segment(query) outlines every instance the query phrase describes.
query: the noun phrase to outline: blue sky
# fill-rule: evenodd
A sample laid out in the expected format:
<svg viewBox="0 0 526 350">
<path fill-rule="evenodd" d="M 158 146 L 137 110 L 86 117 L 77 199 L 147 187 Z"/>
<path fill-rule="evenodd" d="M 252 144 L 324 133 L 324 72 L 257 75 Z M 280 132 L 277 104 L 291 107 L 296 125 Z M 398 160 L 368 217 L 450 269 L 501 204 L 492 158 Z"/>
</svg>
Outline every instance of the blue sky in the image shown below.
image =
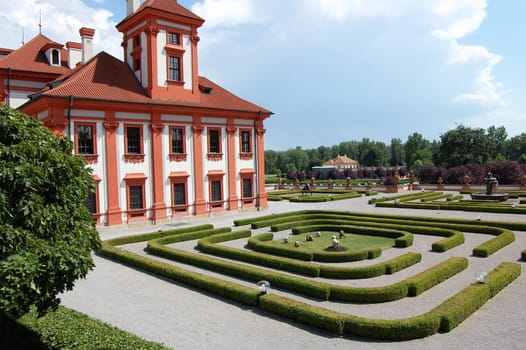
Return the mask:
<svg viewBox="0 0 526 350">
<path fill-rule="evenodd" d="M 199 56 L 200 73 L 242 97 L 272 110 L 276 115 L 266 121 L 266 149 L 282 150 L 299 146 L 305 149 L 365 138 L 388 143 L 395 137 L 405 140 L 416 131 L 429 140 L 438 140 L 441 134 L 461 124 L 472 127 L 505 126 L 510 137 L 526 131 L 526 59 L 524 40 L 526 33 L 526 1 L 519 0 L 199 0 L 178 0 L 181 4 L 207 20 L 200 30 Z M 18 0 L 2 5 L 0 47 L 17 48 L 20 44 L 23 26 L 26 40 L 38 33 L 39 10 L 43 15 L 43 33 L 57 42 L 78 41 L 78 27 L 88 26 L 96 29 L 95 50 L 104 50 L 118 57 L 122 57 L 119 34 L 114 27 L 125 15 L 125 0 Z"/>
</svg>

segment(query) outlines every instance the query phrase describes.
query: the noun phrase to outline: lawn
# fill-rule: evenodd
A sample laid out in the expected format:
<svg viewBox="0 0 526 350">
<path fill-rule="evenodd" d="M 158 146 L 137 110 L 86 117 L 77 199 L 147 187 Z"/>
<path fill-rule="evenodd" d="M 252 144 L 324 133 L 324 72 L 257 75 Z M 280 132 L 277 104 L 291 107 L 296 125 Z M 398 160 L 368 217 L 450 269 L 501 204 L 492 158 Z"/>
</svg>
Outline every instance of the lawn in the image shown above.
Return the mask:
<svg viewBox="0 0 526 350">
<path fill-rule="evenodd" d="M 320 231 L 322 237 L 317 237 L 317 233 L 315 232 L 304 233 L 299 235 L 293 235 L 289 236 L 289 243 L 284 243 L 284 239 L 268 242 L 269 244 L 278 245 L 282 247 L 288 245 L 292 250 L 297 248 L 293 245 L 297 240 L 300 244 L 301 248 L 307 250 L 315 252 L 325 251 L 325 249 L 332 246 L 332 237 L 334 234 L 339 241 L 341 246 L 346 249 L 347 252 L 356 252 L 374 248 L 388 249 L 394 246 L 394 239 L 385 237 L 345 233 L 345 238 L 339 239 L 339 233 L 331 231 Z M 313 241 L 307 241 L 306 236 L 309 235 L 313 236 Z"/>
</svg>

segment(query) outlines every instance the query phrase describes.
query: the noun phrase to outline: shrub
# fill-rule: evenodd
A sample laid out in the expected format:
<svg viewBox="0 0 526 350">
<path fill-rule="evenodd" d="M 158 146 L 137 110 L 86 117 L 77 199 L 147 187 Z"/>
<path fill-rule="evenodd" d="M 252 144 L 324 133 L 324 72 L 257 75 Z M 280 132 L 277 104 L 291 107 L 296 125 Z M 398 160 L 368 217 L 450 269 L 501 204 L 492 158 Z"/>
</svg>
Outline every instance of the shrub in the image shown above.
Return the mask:
<svg viewBox="0 0 526 350">
<path fill-rule="evenodd" d="M 267 294 L 260 297 L 259 306 L 262 310 L 273 314 L 282 316 L 294 321 L 303 323 L 321 329 L 338 334 L 343 334 L 343 318 L 341 314 L 291 299 L 272 294 Z"/>
<path fill-rule="evenodd" d="M 56 311 L 48 312 L 44 316 L 39 318 L 34 310 L 23 316 L 17 321 L 26 327 L 37 332 L 40 336 L 40 342 L 52 349 L 76 349 L 81 350 L 104 349 L 116 349 L 131 350 L 140 349 L 149 350 L 168 349 L 161 344 L 144 340 L 134 335 L 87 316 L 76 311 L 62 307 L 59 307 Z"/>
<path fill-rule="evenodd" d="M 406 280 L 409 287 L 408 292 L 408 296 L 416 296 L 460 272 L 466 269 L 468 265 L 468 258 L 453 257 L 421 273 Z"/>
<path fill-rule="evenodd" d="M 487 257 L 500 249 L 505 246 L 512 243 L 515 239 L 515 234 L 511 231 L 502 229 L 502 232 L 496 237 L 488 241 L 481 244 L 473 249 L 473 255 L 480 257 Z"/>
</svg>

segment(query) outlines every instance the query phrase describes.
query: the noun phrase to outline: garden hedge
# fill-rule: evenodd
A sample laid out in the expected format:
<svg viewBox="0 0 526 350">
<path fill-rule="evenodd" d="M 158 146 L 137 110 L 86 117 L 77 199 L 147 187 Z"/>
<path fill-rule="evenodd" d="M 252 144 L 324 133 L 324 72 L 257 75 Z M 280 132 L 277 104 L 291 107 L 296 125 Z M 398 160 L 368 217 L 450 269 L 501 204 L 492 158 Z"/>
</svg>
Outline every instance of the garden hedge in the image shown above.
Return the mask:
<svg viewBox="0 0 526 350">
<path fill-rule="evenodd" d="M 336 279 L 359 279 L 376 277 L 385 274 L 392 274 L 420 262 L 421 260 L 421 254 L 409 252 L 391 259 L 384 262 L 373 265 L 356 267 L 343 267 L 299 261 L 283 257 L 272 256 L 214 244 L 207 240 L 200 240 L 198 243 L 199 250 L 206 253 L 222 257 L 258 265 L 295 273 L 310 277 L 320 277 Z M 267 241 L 273 239 L 273 233 L 263 233 L 251 237 L 250 240 L 254 246 L 259 241 Z M 227 234 L 222 236 L 226 241 L 233 237 Z M 214 239 L 215 243 L 220 242 Z M 158 239 L 157 243 L 162 243 Z"/>
<path fill-rule="evenodd" d="M 519 276 L 521 268 L 519 264 L 503 263 L 487 276 L 485 284 L 473 284 L 427 313 L 413 317 L 396 320 L 377 320 L 338 313 L 272 294 L 261 295 L 255 288 L 250 288 L 231 282 L 225 281 L 193 272 L 129 252 L 123 251 L 112 246 L 106 240 L 99 253 L 161 275 L 168 278 L 202 289 L 210 293 L 234 300 L 252 306 L 258 305 L 264 310 L 304 323 L 340 334 L 350 334 L 380 339 L 404 340 L 423 337 L 441 331 L 448 331 L 456 326 L 477 309 L 487 300 Z M 444 273 L 460 263 L 454 260 L 452 264 L 444 264 L 446 268 L 442 269 L 435 267 L 426 272 L 430 274 Z M 393 295 L 404 289 L 400 282 L 394 286 L 388 286 L 389 293 L 383 293 Z M 424 276 L 419 276 L 419 281 L 428 281 Z M 409 291 L 409 281 L 405 286 Z M 369 294 L 367 298 L 375 298 Z M 267 272 L 270 277 L 272 272 Z"/>
<path fill-rule="evenodd" d="M 203 268 L 249 281 L 256 282 L 263 279 L 269 281 L 273 286 L 323 300 L 333 300 L 359 302 L 383 302 L 396 300 L 408 296 L 409 285 L 407 280 L 387 286 L 368 288 L 348 287 L 310 280 L 289 275 L 279 272 L 271 271 L 214 258 L 172 248 L 161 245 L 158 239 L 148 242 L 147 249 L 150 253 Z M 448 274 L 449 266 L 456 262 L 447 262 L 427 270 L 422 274 Z M 218 241 L 224 240 L 230 235 L 243 236 L 239 233 L 232 233 L 220 234 Z M 214 240 L 214 236 L 208 236 L 203 242 Z M 168 238 L 160 238 L 165 241 Z"/>
<path fill-rule="evenodd" d="M 269 312 L 322 329 L 334 332 L 341 335 L 346 334 L 369 338 L 388 340 L 407 340 L 421 338 L 440 332 L 448 332 L 459 324 L 477 310 L 488 300 L 519 276 L 522 267 L 518 264 L 508 263 L 502 263 L 486 277 L 486 284 L 474 283 L 431 310 L 423 314 L 412 317 L 397 319 L 374 319 L 345 314 L 313 306 L 305 303 L 271 294 L 264 295 L 260 299 L 260 308 Z"/>
<path fill-rule="evenodd" d="M 408 296 L 417 296 L 436 285 L 464 270 L 468 267 L 468 259 L 463 257 L 453 257 L 417 275 L 405 280 L 408 285 Z"/>
<path fill-rule="evenodd" d="M 60 307 L 56 310 L 47 312 L 44 316 L 40 317 L 34 309 L 17 320 L 18 323 L 35 332 L 39 335 L 39 343 L 46 346 L 46 349 L 72 349 L 81 350 L 104 349 L 134 350 L 138 349 L 149 350 L 163 350 L 168 348 L 159 343 L 144 340 L 130 333 L 124 331 L 74 310 L 62 307 Z M 9 349 L 40 349 L 37 344 L 28 345 L 28 347 L 24 346 L 26 339 L 18 339 L 17 344 L 11 344 L 14 346 Z M 0 344 L 4 344 L 5 339 L 1 339 Z M 21 334 L 21 336 L 27 336 L 27 334 Z M 3 327 L 7 325 L 2 324 Z"/>
</svg>

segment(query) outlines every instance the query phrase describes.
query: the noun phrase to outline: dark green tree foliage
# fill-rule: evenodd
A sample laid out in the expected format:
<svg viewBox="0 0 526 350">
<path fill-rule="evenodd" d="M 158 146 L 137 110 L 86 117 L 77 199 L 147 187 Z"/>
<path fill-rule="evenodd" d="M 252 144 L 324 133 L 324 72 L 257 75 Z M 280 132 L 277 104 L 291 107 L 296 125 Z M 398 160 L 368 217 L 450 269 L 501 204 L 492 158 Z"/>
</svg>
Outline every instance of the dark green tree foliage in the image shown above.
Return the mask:
<svg viewBox="0 0 526 350">
<path fill-rule="evenodd" d="M 93 185 L 93 179 L 82 158 L 73 156 L 71 142 L 55 136 L 40 123 L 21 113 L 4 106 L 0 106 L 0 310 L 15 317 L 26 313 L 31 305 L 36 305 L 39 312 L 44 313 L 48 308 L 57 306 L 59 302 L 57 295 L 72 288 L 76 279 L 83 277 L 94 267 L 90 251 L 101 247 L 92 217 L 84 203 Z"/>
<path fill-rule="evenodd" d="M 460 125 L 455 129 L 451 130 L 441 136 L 441 143 L 439 152 L 440 164 L 448 168 L 455 167 L 469 163 L 482 164 L 488 162 L 491 158 L 492 145 L 484 129 L 478 128 L 471 128 Z"/>
</svg>

